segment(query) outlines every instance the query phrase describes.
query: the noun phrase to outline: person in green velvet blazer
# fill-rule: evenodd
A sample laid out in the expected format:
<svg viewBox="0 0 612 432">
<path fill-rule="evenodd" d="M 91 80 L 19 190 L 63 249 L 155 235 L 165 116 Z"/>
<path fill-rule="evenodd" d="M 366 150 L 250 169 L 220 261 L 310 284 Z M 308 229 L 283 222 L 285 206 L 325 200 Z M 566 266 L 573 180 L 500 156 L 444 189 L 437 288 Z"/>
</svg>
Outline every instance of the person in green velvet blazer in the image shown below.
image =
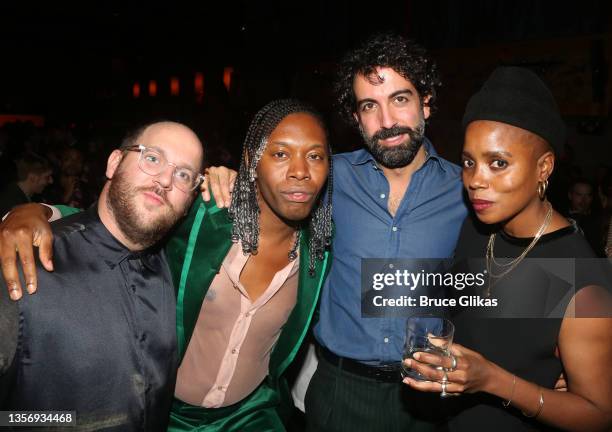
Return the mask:
<svg viewBox="0 0 612 432">
<path fill-rule="evenodd" d="M 317 302 L 326 271 L 330 263 L 329 252 L 325 252 L 324 260 L 316 262 L 314 274 L 309 274 L 308 230 L 304 229 L 300 243 L 300 265 L 297 303 L 285 325 L 271 355 L 268 378 L 251 396 L 242 402 L 238 411 L 223 408 L 209 409 L 190 406 L 177 400 L 173 408 L 170 431 L 192 430 L 203 423 L 215 423 L 214 427 L 203 429 L 212 431 L 231 430 L 242 431 L 283 430 L 279 419 L 288 416 L 293 403 L 283 374 L 294 358 L 308 330 Z M 232 244 L 231 237 L 232 224 L 226 209 L 218 209 L 213 201 L 205 202 L 198 198 L 188 217 L 169 241 L 166 249 L 177 293 L 177 330 L 179 353 L 184 354 L 195 325 L 203 300 L 212 281 Z"/>
<path fill-rule="evenodd" d="M 265 234 L 272 234 L 275 239 L 280 232 L 290 242 L 282 241 L 277 253 L 284 254 L 284 261 L 295 259 L 295 248 L 299 247 L 299 268 L 297 301 L 282 330 L 270 357 L 267 378 L 253 393 L 234 405 L 220 408 L 205 408 L 193 406 L 176 399 L 171 413 L 170 431 L 204 430 L 209 431 L 271 431 L 284 430 L 281 419 L 289 415 L 293 403 L 283 374 L 295 356 L 308 331 L 330 259 L 327 247 L 331 239 L 331 189 L 321 195 L 330 168 L 331 156 L 322 120 L 313 109 L 295 100 L 280 100 L 267 105 L 256 115 L 246 137 L 243 158 L 229 209 L 219 209 L 213 201 L 205 202 L 199 197 L 186 219 L 178 228 L 167 244 L 166 250 L 177 291 L 177 331 L 179 355 L 184 355 L 195 327 L 204 298 L 234 241 L 240 239 L 244 253 L 255 254 L 250 260 L 268 252 L 257 249 Z M 297 241 L 293 240 L 298 229 Z"/>
</svg>

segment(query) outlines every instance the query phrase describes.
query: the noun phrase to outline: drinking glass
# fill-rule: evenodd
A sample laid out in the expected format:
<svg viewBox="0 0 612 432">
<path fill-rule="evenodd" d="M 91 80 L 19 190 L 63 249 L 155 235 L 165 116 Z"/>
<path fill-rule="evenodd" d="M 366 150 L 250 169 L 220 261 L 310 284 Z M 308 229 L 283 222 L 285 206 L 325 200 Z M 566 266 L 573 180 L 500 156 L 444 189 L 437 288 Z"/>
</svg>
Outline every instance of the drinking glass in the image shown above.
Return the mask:
<svg viewBox="0 0 612 432">
<path fill-rule="evenodd" d="M 454 334 L 454 326 L 452 322 L 442 316 L 431 314 L 418 314 L 408 318 L 406 326 L 406 338 L 403 355 L 403 360 L 408 359 L 412 359 L 415 353 L 421 352 L 437 354 L 446 357 L 450 356 L 450 350 Z M 414 370 L 405 366 L 402 361 L 401 371 L 403 377 L 409 377 L 416 380 L 423 381 L 427 381 L 426 377 Z M 440 370 L 445 370 L 442 366 L 430 366 Z M 440 397 L 445 397 L 449 395 L 443 390 Z M 445 374 L 440 383 L 447 382 Z"/>
</svg>

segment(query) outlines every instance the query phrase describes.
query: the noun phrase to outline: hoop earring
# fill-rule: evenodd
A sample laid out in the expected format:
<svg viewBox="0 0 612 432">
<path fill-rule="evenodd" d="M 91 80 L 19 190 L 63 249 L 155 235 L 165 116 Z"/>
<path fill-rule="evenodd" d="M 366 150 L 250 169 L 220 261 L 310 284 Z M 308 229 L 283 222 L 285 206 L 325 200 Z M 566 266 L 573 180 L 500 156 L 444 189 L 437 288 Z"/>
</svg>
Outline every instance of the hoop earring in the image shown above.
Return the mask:
<svg viewBox="0 0 612 432">
<path fill-rule="evenodd" d="M 542 182 L 538 182 L 538 186 L 537 190 L 540 200 L 545 201 L 546 191 L 548 187 L 548 181 L 547 179 Z"/>
</svg>

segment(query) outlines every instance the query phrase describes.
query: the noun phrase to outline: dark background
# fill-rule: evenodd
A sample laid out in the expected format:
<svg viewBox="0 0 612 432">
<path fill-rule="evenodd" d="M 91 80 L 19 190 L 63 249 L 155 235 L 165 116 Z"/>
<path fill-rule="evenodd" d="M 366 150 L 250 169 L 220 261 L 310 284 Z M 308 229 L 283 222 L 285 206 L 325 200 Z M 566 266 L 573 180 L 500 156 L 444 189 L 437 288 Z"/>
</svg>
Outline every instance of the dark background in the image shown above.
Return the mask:
<svg viewBox="0 0 612 432">
<path fill-rule="evenodd" d="M 230 1 L 192 4 L 140 2 L 2 2 L 0 9 L 0 123 L 14 118 L 7 115 L 32 115 L 47 128 L 69 128 L 77 140 L 101 139 L 106 147 L 114 147 L 127 126 L 159 117 L 184 121 L 196 129 L 208 144 L 212 163 L 225 148 L 236 158 L 249 117 L 272 98 L 295 96 L 310 100 L 328 116 L 335 150 L 358 148 L 360 139 L 336 117 L 330 91 L 335 61 L 349 48 L 376 31 L 395 31 L 413 38 L 427 47 L 440 66 L 443 83 L 439 99 L 440 108 L 427 130 L 439 152 L 456 162 L 462 141 L 460 120 L 466 101 L 498 64 L 516 64 L 530 67 L 540 74 L 553 90 L 570 129 L 568 144 L 574 162 L 587 172 L 611 160 L 609 108 L 612 91 L 609 77 L 612 42 L 610 35 L 611 15 L 606 1 L 557 2 L 536 0 L 502 1 L 405 1 L 369 2 L 311 0 L 307 1 Z M 229 90 L 222 84 L 225 67 L 234 69 Z M 195 73 L 204 75 L 203 95 L 194 89 Z M 170 78 L 179 79 L 179 95 L 170 95 Z M 157 84 L 157 95 L 150 96 L 148 90 L 151 79 Z M 134 84 L 140 85 L 140 97 L 133 97 Z"/>
</svg>

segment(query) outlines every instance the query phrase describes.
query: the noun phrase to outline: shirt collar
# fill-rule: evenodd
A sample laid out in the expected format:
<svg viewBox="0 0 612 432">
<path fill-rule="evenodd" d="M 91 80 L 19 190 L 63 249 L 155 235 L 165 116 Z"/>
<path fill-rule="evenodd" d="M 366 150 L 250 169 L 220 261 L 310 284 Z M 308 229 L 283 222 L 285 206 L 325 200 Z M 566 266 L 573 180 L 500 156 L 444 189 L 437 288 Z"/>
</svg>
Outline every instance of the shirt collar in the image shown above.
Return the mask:
<svg viewBox="0 0 612 432">
<path fill-rule="evenodd" d="M 376 169 L 378 169 L 378 165 L 372 155 L 369 151 L 365 149 L 361 149 L 352 153 L 348 161 L 353 165 L 362 165 L 371 162 Z M 440 158 L 435 149 L 431 143 L 427 138 L 424 138 L 423 145 L 425 148 L 426 153 L 426 157 L 425 164 L 431 159 L 437 162 L 441 169 L 447 171 L 444 161 Z"/>
<path fill-rule="evenodd" d="M 83 231 L 91 243 L 96 245 L 99 254 L 102 260 L 112 269 L 126 259 L 134 260 L 139 259 L 146 267 L 155 272 L 159 268 L 155 265 L 154 257 L 159 251 L 159 246 L 155 245 L 142 251 L 131 251 L 114 237 L 100 219 L 97 208 L 98 204 L 96 201 L 91 207 L 83 212 L 83 218 L 73 228 Z"/>
</svg>

